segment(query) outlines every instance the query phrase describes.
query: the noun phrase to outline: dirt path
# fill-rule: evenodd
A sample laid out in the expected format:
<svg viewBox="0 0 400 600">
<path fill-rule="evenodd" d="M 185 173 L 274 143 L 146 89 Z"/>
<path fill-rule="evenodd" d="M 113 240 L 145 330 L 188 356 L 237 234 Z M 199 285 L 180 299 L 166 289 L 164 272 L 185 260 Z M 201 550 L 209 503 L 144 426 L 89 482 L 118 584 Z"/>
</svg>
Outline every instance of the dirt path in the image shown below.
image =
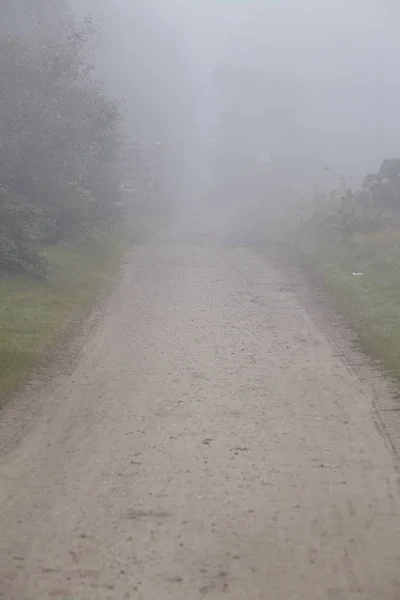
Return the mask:
<svg viewBox="0 0 400 600">
<path fill-rule="evenodd" d="M 0 456 L 0 515 L 1 573 L 0 596 L 6 600 L 127 600 L 192 600 L 205 598 L 211 600 L 398 600 L 400 592 L 400 518 L 396 459 L 377 429 L 373 403 L 379 400 L 391 402 L 385 383 L 356 356 L 349 356 L 313 318 L 290 282 L 249 249 L 215 244 L 194 245 L 162 241 L 136 249 L 126 265 L 121 283 L 105 308 L 103 317 L 85 345 L 71 373 L 60 376 L 44 393 L 41 410 L 20 443 Z M 18 406 L 10 406 L 0 428 L 11 428 Z"/>
</svg>

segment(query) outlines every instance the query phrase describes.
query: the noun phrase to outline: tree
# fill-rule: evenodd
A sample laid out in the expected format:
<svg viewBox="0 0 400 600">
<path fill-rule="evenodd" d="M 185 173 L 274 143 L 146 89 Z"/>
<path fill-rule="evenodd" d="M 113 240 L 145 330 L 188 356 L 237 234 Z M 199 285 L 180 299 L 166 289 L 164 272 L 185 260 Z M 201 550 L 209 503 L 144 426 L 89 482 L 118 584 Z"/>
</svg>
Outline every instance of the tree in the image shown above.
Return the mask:
<svg viewBox="0 0 400 600">
<path fill-rule="evenodd" d="M 400 210 L 400 159 L 396 158 L 390 158 L 384 160 L 378 172 L 367 175 L 364 180 L 362 186 L 363 191 L 367 194 L 370 204 L 380 209 L 380 215 L 385 209 Z"/>
<path fill-rule="evenodd" d="M 216 87 L 219 109 L 214 149 L 215 153 L 215 165 L 216 197 L 228 197 L 230 203 L 234 202 L 249 207 L 253 212 L 269 200 L 282 203 L 287 195 L 287 188 L 295 183 L 301 175 L 301 161 L 298 156 L 298 129 L 300 109 L 299 99 L 295 88 L 290 81 L 270 76 L 250 67 L 240 68 L 230 64 L 222 64 L 215 70 L 213 79 Z"/>
<path fill-rule="evenodd" d="M 94 78 L 91 60 L 97 33 L 89 17 L 80 22 L 67 12 L 61 0 L 52 5 L 50 14 L 44 10 L 48 5 L 42 0 L 33 0 L 22 11 L 27 17 L 26 26 L 18 32 L 3 27 L 0 33 L 0 196 L 2 217 L 3 243 L 0 249 L 0 269 L 22 268 L 29 264 L 34 268 L 38 263 L 38 250 L 43 242 L 57 242 L 72 234 L 85 230 L 94 224 L 103 222 L 114 213 L 118 194 L 118 165 L 119 127 L 123 113 L 119 103 L 108 98 L 101 83 Z M 21 6 L 12 4 L 14 12 Z M 58 23 L 52 30 L 51 23 Z"/>
</svg>

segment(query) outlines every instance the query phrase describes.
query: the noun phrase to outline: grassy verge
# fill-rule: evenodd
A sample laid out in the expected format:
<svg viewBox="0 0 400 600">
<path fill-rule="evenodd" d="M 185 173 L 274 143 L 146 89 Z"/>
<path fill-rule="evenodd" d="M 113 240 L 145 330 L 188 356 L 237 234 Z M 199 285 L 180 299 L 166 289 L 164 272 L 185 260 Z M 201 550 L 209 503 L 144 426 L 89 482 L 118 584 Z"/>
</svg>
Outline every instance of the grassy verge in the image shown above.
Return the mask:
<svg viewBox="0 0 400 600">
<path fill-rule="evenodd" d="M 132 241 L 123 231 L 109 233 L 96 233 L 87 239 L 49 249 L 44 252 L 48 265 L 48 276 L 43 281 L 20 277 L 4 277 L 0 279 L 0 404 L 25 381 L 34 368 L 39 367 L 60 334 L 67 329 L 72 319 L 84 314 L 95 297 L 106 278 L 117 270 L 124 252 Z"/>
<path fill-rule="evenodd" d="M 304 266 L 316 274 L 327 292 L 348 316 L 364 351 L 374 359 L 378 360 L 393 377 L 400 381 L 400 228 L 386 227 L 377 232 L 361 235 L 354 235 L 349 241 L 339 242 L 320 234 L 312 223 L 305 226 L 294 242 L 292 248 L 300 258 Z"/>
</svg>

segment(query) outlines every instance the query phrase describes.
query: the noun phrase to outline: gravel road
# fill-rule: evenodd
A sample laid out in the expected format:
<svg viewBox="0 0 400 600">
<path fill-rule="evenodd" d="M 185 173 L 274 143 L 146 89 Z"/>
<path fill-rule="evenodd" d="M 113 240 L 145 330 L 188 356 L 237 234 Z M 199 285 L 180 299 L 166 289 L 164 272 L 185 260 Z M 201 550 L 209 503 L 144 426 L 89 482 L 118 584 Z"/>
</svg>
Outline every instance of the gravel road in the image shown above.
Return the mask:
<svg viewBox="0 0 400 600">
<path fill-rule="evenodd" d="M 250 249 L 207 240 L 196 242 L 160 240 L 137 247 L 127 259 L 117 286 L 103 307 L 72 366 L 11 402 L 3 413 L 0 426 L 0 517 L 1 571 L 0 598 L 7 600 L 126 600 L 259 600 L 398 600 L 400 596 L 400 522 L 395 407 L 388 385 L 351 346 L 344 332 L 298 280 L 293 281 Z M 21 436 L 19 419 L 26 407 L 30 423 Z"/>
</svg>

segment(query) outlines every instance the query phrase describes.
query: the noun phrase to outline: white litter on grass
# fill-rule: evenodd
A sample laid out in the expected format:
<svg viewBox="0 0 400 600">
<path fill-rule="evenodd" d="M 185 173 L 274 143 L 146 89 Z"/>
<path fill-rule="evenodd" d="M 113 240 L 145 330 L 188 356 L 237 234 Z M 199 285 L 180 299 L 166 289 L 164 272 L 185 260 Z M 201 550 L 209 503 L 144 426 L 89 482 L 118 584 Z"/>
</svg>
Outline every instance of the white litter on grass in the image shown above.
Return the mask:
<svg viewBox="0 0 400 600">
<path fill-rule="evenodd" d="M 358 272 L 353 272 L 353 276 L 362 276 L 363 274 L 364 273 Z"/>
</svg>

